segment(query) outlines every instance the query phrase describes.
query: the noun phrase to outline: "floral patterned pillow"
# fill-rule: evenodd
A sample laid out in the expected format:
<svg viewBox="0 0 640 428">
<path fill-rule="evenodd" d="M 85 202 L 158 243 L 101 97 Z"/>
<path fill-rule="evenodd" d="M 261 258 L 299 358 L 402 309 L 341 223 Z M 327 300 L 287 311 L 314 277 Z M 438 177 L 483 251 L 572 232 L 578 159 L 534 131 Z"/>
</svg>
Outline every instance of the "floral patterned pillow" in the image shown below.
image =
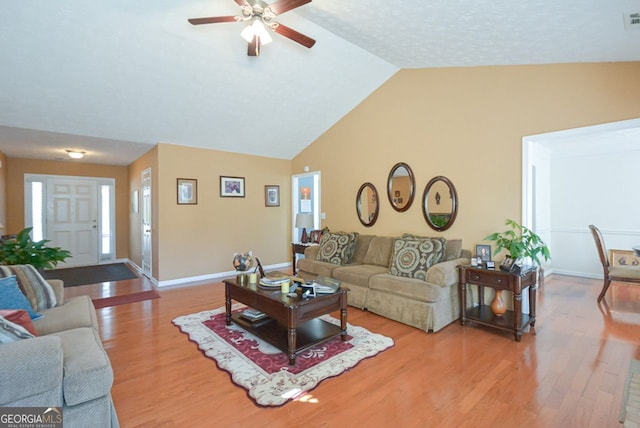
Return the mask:
<svg viewBox="0 0 640 428">
<path fill-rule="evenodd" d="M 444 246 L 441 239 L 408 239 L 396 238 L 394 243 L 389 273 L 393 275 L 424 280 L 428 269 L 442 260 L 444 253 Z"/>
<path fill-rule="evenodd" d="M 342 233 L 324 232 L 320 241 L 320 247 L 316 257 L 316 260 L 340 265 L 349 263 L 353 254 L 358 233 Z"/>
</svg>

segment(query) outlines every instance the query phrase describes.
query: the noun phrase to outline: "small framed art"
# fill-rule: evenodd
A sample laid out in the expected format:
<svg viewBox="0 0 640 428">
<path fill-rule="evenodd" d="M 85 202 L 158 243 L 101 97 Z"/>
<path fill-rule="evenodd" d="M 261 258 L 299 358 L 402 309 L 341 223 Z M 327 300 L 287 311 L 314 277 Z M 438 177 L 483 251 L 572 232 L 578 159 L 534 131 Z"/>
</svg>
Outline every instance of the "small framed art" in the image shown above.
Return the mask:
<svg viewBox="0 0 640 428">
<path fill-rule="evenodd" d="M 220 197 L 245 197 L 245 181 L 244 177 L 220 176 Z"/>
<path fill-rule="evenodd" d="M 491 261 L 491 246 L 489 245 L 476 245 L 476 256 L 481 258 L 482 261 L 485 262 Z"/>
<path fill-rule="evenodd" d="M 182 205 L 193 205 L 197 204 L 197 180 L 193 179 L 177 178 L 177 204 Z"/>
<path fill-rule="evenodd" d="M 512 268 L 515 261 L 515 259 L 513 259 L 509 256 L 505 256 L 505 258 L 501 264 L 500 266 L 500 270 L 509 272 Z"/>
<path fill-rule="evenodd" d="M 265 185 L 265 207 L 276 207 L 280 206 L 280 194 L 279 185 Z"/>
</svg>

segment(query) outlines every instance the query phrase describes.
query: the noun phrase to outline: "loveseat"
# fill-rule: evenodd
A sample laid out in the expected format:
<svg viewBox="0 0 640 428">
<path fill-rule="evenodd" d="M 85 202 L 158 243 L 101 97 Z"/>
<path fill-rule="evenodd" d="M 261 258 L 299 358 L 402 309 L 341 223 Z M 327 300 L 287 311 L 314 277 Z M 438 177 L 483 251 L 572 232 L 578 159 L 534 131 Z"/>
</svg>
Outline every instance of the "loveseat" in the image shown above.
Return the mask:
<svg viewBox="0 0 640 428">
<path fill-rule="evenodd" d="M 472 253 L 462 249 L 461 240 L 446 240 L 442 238 L 424 238 L 406 234 L 401 237 L 388 237 L 345 233 L 329 234 L 325 233 L 319 245 L 307 247 L 303 258 L 297 262 L 298 275 L 306 280 L 312 280 L 319 276 L 327 276 L 341 281 L 342 286 L 348 288 L 348 304 L 426 331 L 437 331 L 459 318 L 458 281 L 457 265 L 468 264 Z M 337 248 L 339 254 L 334 257 L 327 253 L 335 252 Z M 353 239 L 350 245 L 345 243 L 349 238 Z"/>
<path fill-rule="evenodd" d="M 62 407 L 64 427 L 115 427 L 119 425 L 110 392 L 113 382 L 113 371 L 99 335 L 96 311 L 89 296 L 79 296 L 64 302 L 64 291 L 63 282 L 59 280 L 45 280 L 30 266 L 1 266 L 0 276 L 6 277 L 15 273 L 24 294 L 25 281 L 42 281 L 51 287 L 54 297 L 49 299 L 52 307 L 42 310 L 42 301 L 36 304 L 42 317 L 31 322 L 37 336 L 0 345 L 0 407 Z M 27 295 L 31 301 L 39 296 Z"/>
</svg>

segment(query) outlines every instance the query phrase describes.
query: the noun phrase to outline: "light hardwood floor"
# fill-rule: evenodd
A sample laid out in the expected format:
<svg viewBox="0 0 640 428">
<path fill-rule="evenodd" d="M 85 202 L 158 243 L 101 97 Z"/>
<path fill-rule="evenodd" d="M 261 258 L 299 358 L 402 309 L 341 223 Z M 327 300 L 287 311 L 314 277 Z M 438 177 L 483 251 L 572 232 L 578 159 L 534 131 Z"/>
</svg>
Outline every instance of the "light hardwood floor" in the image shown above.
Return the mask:
<svg viewBox="0 0 640 428">
<path fill-rule="evenodd" d="M 477 326 L 462 327 L 457 321 L 437 333 L 430 334 L 367 312 L 349 307 L 349 322 L 394 338 L 395 346 L 336 378 L 326 380 L 301 399 L 279 408 L 260 408 L 253 404 L 243 389 L 234 385 L 226 372 L 219 370 L 214 361 L 205 357 L 171 321 L 178 316 L 224 306 L 224 292 L 222 283 L 210 283 L 160 290 L 161 298 L 97 310 L 102 338 L 114 368 L 115 378 L 112 394 L 122 427 L 332 427 L 337 426 L 374 427 L 617 427 L 625 379 L 631 359 L 640 358 L 640 286 L 613 284 L 607 296 L 611 313 L 595 302 L 601 287 L 601 281 L 557 275 L 547 278 L 538 295 L 538 314 L 535 332 L 527 332 L 518 344 L 509 333 Z"/>
</svg>

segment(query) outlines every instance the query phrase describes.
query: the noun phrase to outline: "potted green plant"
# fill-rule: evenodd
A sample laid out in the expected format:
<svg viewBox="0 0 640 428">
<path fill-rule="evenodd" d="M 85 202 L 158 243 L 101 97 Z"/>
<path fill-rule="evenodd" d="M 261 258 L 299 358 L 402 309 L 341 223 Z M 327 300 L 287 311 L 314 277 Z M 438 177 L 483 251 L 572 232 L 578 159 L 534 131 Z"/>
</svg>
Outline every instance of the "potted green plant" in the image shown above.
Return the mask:
<svg viewBox="0 0 640 428">
<path fill-rule="evenodd" d="M 19 232 L 15 238 L 4 239 L 0 240 L 0 264 L 5 265 L 30 264 L 39 270 L 50 270 L 55 268 L 58 262 L 64 262 L 67 258 L 71 256 L 70 252 L 59 247 L 48 247 L 46 244 L 51 241 L 47 240 L 33 241 L 30 234 L 32 227 L 28 227 Z"/>
<path fill-rule="evenodd" d="M 528 228 L 519 224 L 515 220 L 507 219 L 505 224 L 512 228 L 503 232 L 496 232 L 486 237 L 485 240 L 496 242 L 496 253 L 504 249 L 508 252 L 510 260 L 506 264 L 513 270 L 519 271 L 521 266 L 522 261 L 526 258 L 530 258 L 536 265 L 541 266 L 541 257 L 546 261 L 550 260 L 550 252 L 547 246 L 538 235 Z"/>
</svg>

